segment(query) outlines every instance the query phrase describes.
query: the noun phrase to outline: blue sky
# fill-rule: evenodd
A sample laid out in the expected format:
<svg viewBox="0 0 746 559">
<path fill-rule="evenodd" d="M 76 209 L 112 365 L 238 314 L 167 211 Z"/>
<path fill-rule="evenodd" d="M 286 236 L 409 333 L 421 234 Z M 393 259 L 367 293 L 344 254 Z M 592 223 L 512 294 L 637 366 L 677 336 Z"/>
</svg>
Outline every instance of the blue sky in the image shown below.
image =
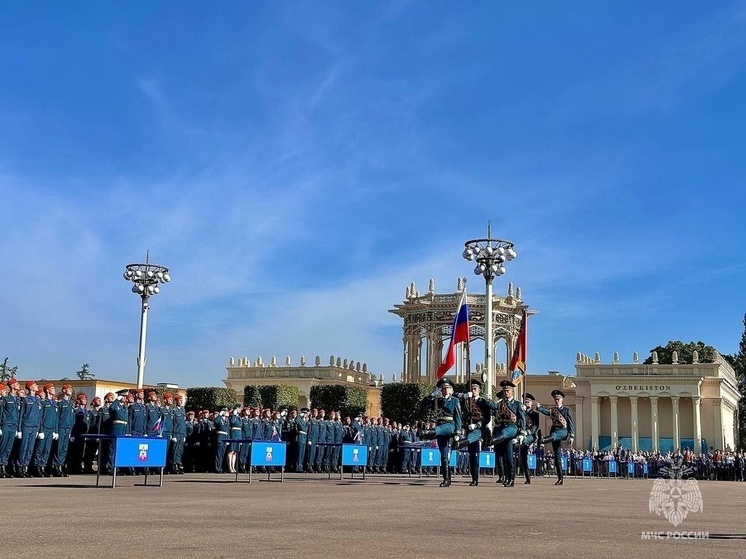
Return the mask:
<svg viewBox="0 0 746 559">
<path fill-rule="evenodd" d="M 737 351 L 746 305 L 743 208 L 746 135 L 746 2 L 617 3 L 371 2 L 125 2 L 41 3 L 6 5 L 0 24 L 0 196 L 3 229 L 0 352 L 26 378 L 71 376 L 87 361 L 97 377 L 135 381 L 140 302 L 122 277 L 125 264 L 150 260 L 170 267 L 173 280 L 151 302 L 145 382 L 176 382 L 183 386 L 219 385 L 230 357 L 341 357 L 363 362 L 387 379 L 401 370 L 401 321 L 386 311 L 401 302 L 410 281 L 424 292 L 431 277 L 439 292 L 453 292 L 458 276 L 468 276 L 470 292 L 483 292 L 484 283 L 461 256 L 465 240 L 485 236 L 488 219 L 496 236 L 514 241 L 518 255 L 494 289 L 504 294 L 509 280 L 522 288 L 524 302 L 541 312 L 530 322 L 528 371 L 573 373 L 576 352 L 600 353 L 604 363 L 618 350 L 624 363 L 669 340 L 703 341 L 728 354 Z"/>
</svg>

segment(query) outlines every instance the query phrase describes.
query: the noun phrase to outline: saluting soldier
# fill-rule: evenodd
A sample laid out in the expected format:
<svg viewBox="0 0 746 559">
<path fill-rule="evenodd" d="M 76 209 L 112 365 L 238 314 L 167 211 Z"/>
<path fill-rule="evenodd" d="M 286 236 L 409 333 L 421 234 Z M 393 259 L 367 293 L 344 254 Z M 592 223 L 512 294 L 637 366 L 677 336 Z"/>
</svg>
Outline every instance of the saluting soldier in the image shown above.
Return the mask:
<svg viewBox="0 0 746 559">
<path fill-rule="evenodd" d="M 10 457 L 14 442 L 21 435 L 20 428 L 21 400 L 18 396 L 18 392 L 20 389 L 20 383 L 14 378 L 10 378 L 7 383 L 0 391 L 2 398 L 0 401 L 0 477 L 8 478 L 12 477 L 10 469 Z"/>
<path fill-rule="evenodd" d="M 523 405 L 517 401 L 513 399 L 515 384 L 508 380 L 504 380 L 499 384 L 503 389 L 503 397 L 497 405 L 497 409 L 495 413 L 497 425 L 493 443 L 496 447 L 496 460 L 503 459 L 505 470 L 505 477 L 503 483 L 504 487 L 513 487 L 515 482 L 515 472 L 513 451 L 514 447 L 514 439 L 520 434 L 525 436 L 525 415 Z"/>
<path fill-rule="evenodd" d="M 573 446 L 575 431 L 571 410 L 567 407 L 563 405 L 565 394 L 560 390 L 555 390 L 550 393 L 556 403 L 552 408 L 543 407 L 537 402 L 535 402 L 539 413 L 549 416 L 552 421 L 552 425 L 549 436 L 541 438 L 541 444 L 551 443 L 554 455 L 555 465 L 558 478 L 554 485 L 563 485 L 564 475 L 561 460 L 561 442 L 567 439 L 570 446 Z"/>
<path fill-rule="evenodd" d="M 519 451 L 521 468 L 524 474 L 525 479 L 524 484 L 531 484 L 530 472 L 528 465 L 528 453 L 530 445 L 537 441 L 540 416 L 532 407 L 535 397 L 529 393 L 525 393 L 524 398 L 524 409 L 526 417 L 526 435 L 522 439 Z"/>
<path fill-rule="evenodd" d="M 454 387 L 450 379 L 444 377 L 438 381 L 436 390 L 423 401 L 423 407 L 434 407 L 437 417 L 435 429 L 422 430 L 421 439 L 436 439 L 441 456 L 441 466 L 443 481 L 439 486 L 448 488 L 451 484 L 450 456 L 452 440 L 459 441 L 462 427 L 462 416 L 459 400 L 453 396 Z"/>
</svg>

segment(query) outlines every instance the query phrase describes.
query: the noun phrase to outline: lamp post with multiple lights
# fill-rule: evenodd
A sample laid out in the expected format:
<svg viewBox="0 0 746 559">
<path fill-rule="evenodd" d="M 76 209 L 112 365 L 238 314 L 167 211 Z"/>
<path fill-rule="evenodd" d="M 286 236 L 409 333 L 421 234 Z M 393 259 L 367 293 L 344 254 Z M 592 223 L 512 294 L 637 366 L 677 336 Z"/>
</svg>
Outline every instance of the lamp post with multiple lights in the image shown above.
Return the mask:
<svg viewBox="0 0 746 559">
<path fill-rule="evenodd" d="M 168 268 L 149 263 L 149 253 L 147 253 L 145 264 L 128 264 L 123 275 L 124 279 L 133 283 L 132 292 L 140 296 L 142 301 L 140 331 L 139 351 L 137 361 L 138 368 L 137 379 L 137 388 L 143 388 L 144 372 L 146 361 L 145 352 L 147 329 L 147 321 L 150 297 L 160 292 L 159 284 L 167 283 L 171 280 Z"/>
<path fill-rule="evenodd" d="M 484 276 L 486 284 L 485 307 L 485 366 L 487 374 L 487 394 L 491 399 L 495 378 L 493 352 L 494 348 L 493 331 L 493 293 L 492 286 L 494 278 L 506 274 L 505 262 L 514 260 L 517 255 L 512 242 L 507 240 L 491 238 L 491 225 L 488 225 L 488 234 L 486 239 L 474 239 L 466 242 L 463 257 L 469 261 L 476 261 L 475 274 Z"/>
</svg>

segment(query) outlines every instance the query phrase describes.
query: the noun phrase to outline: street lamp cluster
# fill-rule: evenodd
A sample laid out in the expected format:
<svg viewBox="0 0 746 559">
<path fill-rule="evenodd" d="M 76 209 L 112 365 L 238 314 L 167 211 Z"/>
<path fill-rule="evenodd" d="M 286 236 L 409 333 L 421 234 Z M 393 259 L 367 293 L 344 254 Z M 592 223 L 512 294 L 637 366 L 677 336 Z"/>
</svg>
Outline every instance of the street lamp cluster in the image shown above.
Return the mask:
<svg viewBox="0 0 746 559">
<path fill-rule="evenodd" d="M 474 239 L 466 242 L 463 257 L 469 261 L 476 261 L 475 274 L 483 276 L 486 282 L 485 315 L 485 365 L 487 377 L 487 394 L 491 397 L 495 379 L 493 352 L 494 347 L 493 332 L 493 302 L 492 285 L 493 279 L 506 273 L 505 262 L 514 260 L 517 255 L 512 242 L 507 240 L 491 238 L 491 226 L 488 224 L 488 235 L 486 239 Z"/>
<path fill-rule="evenodd" d="M 123 275 L 124 279 L 133 283 L 132 292 L 140 296 L 142 301 L 139 351 L 137 362 L 138 367 L 137 388 L 143 388 L 144 370 L 146 362 L 145 351 L 147 328 L 147 318 L 149 307 L 148 301 L 150 297 L 160 292 L 159 284 L 171 282 L 168 268 L 150 263 L 148 253 L 145 264 L 128 264 Z"/>
</svg>

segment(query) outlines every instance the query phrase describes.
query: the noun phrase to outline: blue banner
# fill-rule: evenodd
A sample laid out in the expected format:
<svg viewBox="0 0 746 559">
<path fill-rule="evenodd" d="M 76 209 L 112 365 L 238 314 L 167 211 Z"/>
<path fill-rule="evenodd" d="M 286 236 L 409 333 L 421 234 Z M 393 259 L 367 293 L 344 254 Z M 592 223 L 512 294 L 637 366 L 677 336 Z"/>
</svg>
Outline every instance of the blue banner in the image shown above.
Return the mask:
<svg viewBox="0 0 746 559">
<path fill-rule="evenodd" d="M 568 469 L 568 460 L 566 456 L 562 456 L 561 459 L 561 466 L 563 471 L 567 471 Z"/>
<path fill-rule="evenodd" d="M 617 463 L 614 459 L 608 463 L 608 470 L 610 474 L 616 474 L 617 472 Z"/>
<path fill-rule="evenodd" d="M 634 475 L 634 463 L 632 462 L 628 462 L 627 465 L 627 470 L 628 474 L 630 474 Z"/>
<path fill-rule="evenodd" d="M 420 457 L 420 465 L 424 467 L 436 467 L 440 466 L 441 455 L 439 448 L 423 448 Z M 457 463 L 458 451 L 452 451 L 451 453 L 449 465 L 452 467 L 456 467 Z"/>
<path fill-rule="evenodd" d="M 593 466 L 592 459 L 588 458 L 583 458 L 582 463 L 583 472 L 592 472 L 593 470 Z"/>
<path fill-rule="evenodd" d="M 643 464 L 643 473 L 644 475 L 648 475 L 649 471 L 648 470 L 648 464 L 649 463 L 645 462 Z"/>
<path fill-rule="evenodd" d="M 536 470 L 537 466 L 537 458 L 535 454 L 528 454 L 527 458 L 528 460 L 528 468 L 532 470 Z"/>
<path fill-rule="evenodd" d="M 367 464 L 368 456 L 368 448 L 366 445 L 344 444 L 342 446 L 342 466 L 364 466 Z"/>
<path fill-rule="evenodd" d="M 492 469 L 495 468 L 495 453 L 493 452 L 482 451 L 479 455 L 479 467 L 482 468 Z"/>
<path fill-rule="evenodd" d="M 166 458 L 169 439 L 164 438 L 148 437 L 117 437 L 115 449 L 115 467 L 139 467 L 160 468 L 166 466 Z M 108 444 L 105 440 L 104 444 Z"/>
<path fill-rule="evenodd" d="M 274 442 L 252 441 L 250 464 L 253 466 L 267 466 L 284 467 L 286 459 L 286 449 L 287 443 L 283 442 Z"/>
</svg>

